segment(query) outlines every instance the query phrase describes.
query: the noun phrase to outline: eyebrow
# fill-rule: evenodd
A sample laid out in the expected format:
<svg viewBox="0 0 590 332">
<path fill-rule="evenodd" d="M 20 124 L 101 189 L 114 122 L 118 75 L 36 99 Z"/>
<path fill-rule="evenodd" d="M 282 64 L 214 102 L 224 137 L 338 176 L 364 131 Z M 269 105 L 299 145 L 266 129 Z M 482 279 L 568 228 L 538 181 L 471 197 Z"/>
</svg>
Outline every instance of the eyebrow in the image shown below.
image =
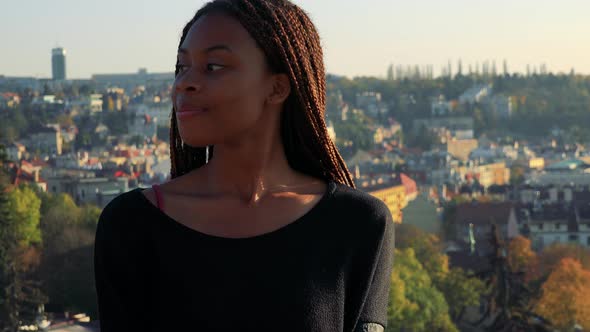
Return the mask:
<svg viewBox="0 0 590 332">
<path fill-rule="evenodd" d="M 201 52 L 207 53 L 218 50 L 224 50 L 231 53 L 233 52 L 229 47 L 225 45 L 220 44 L 218 45 L 214 45 L 206 48 Z M 179 54 L 187 54 L 189 53 L 188 49 L 184 48 L 179 48 L 178 51 Z"/>
</svg>

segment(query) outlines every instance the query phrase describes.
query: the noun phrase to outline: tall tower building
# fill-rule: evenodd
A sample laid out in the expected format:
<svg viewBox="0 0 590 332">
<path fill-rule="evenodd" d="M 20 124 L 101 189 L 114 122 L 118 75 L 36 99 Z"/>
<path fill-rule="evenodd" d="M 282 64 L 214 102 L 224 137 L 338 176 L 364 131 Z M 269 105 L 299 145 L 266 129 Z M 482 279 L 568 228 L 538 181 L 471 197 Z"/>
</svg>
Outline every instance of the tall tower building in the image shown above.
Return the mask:
<svg viewBox="0 0 590 332">
<path fill-rule="evenodd" d="M 60 47 L 56 48 L 52 49 L 52 78 L 55 80 L 66 80 L 66 50 Z"/>
</svg>

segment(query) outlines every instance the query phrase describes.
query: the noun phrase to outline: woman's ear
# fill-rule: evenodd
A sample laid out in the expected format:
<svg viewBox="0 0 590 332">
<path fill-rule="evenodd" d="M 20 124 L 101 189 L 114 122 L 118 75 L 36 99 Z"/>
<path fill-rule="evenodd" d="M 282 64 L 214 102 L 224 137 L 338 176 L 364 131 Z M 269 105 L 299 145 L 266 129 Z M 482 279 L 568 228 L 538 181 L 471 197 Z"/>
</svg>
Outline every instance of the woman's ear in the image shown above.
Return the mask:
<svg viewBox="0 0 590 332">
<path fill-rule="evenodd" d="M 273 77 L 272 90 L 270 95 L 268 96 L 267 101 L 270 104 L 280 104 L 284 102 L 290 94 L 291 88 L 289 78 L 286 74 L 274 74 Z"/>
</svg>

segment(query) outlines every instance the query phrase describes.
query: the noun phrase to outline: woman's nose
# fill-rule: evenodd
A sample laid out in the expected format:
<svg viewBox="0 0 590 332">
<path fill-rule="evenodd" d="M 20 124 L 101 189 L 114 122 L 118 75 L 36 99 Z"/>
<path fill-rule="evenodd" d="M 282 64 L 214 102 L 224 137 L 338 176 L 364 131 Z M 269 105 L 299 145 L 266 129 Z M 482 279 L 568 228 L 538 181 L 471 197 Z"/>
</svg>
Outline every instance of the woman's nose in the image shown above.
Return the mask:
<svg viewBox="0 0 590 332">
<path fill-rule="evenodd" d="M 177 76 L 175 80 L 175 90 L 178 92 L 196 92 L 202 90 L 202 83 L 198 79 L 195 74 L 191 72 L 190 68 L 185 72 Z"/>
</svg>

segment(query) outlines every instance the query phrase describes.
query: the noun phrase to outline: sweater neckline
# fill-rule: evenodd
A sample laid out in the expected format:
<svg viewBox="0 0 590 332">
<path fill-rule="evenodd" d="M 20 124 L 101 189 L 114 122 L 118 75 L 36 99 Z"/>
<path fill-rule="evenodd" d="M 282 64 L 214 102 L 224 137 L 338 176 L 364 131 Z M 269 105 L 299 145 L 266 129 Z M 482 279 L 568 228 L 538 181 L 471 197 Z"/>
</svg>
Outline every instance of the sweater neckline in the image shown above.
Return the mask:
<svg viewBox="0 0 590 332">
<path fill-rule="evenodd" d="M 150 210 L 149 215 L 158 215 L 158 221 L 182 232 L 199 236 L 200 237 L 209 239 L 213 241 L 239 243 L 249 242 L 263 240 L 276 237 L 284 233 L 305 223 L 305 221 L 318 213 L 333 195 L 337 188 L 337 184 L 332 180 L 328 180 L 325 192 L 319 201 L 300 217 L 293 221 L 277 229 L 264 233 L 252 236 L 235 238 L 229 237 L 224 237 L 206 233 L 190 227 L 178 221 L 159 209 L 141 193 L 147 188 L 135 188 L 136 193 L 144 203 Z"/>
</svg>

